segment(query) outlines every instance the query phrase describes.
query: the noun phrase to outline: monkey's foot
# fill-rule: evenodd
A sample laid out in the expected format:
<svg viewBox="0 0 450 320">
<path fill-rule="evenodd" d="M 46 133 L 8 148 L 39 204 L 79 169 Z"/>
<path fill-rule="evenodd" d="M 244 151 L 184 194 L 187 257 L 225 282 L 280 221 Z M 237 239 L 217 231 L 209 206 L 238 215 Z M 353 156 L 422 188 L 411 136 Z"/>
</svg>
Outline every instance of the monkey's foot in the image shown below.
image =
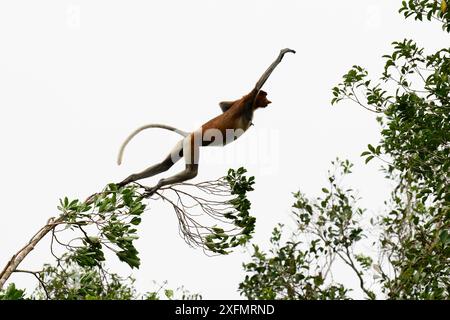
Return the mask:
<svg viewBox="0 0 450 320">
<path fill-rule="evenodd" d="M 128 184 L 136 181 L 140 178 L 135 175 L 136 174 L 132 174 L 120 182 L 115 184 L 119 187 L 123 187 Z"/>
<path fill-rule="evenodd" d="M 121 182 L 119 183 L 114 184 L 119 188 L 121 188 L 125 186 L 125 184 Z"/>
<path fill-rule="evenodd" d="M 116 183 L 116 186 L 119 188 L 125 187 L 127 185 L 135 181 L 133 180 L 132 180 L 128 178 L 126 179 L 125 179 L 122 181 L 118 183 Z"/>
<path fill-rule="evenodd" d="M 156 186 L 149 188 L 150 187 L 145 187 L 146 194 L 144 194 L 148 197 L 150 197 L 160 188 L 157 184 Z"/>
</svg>

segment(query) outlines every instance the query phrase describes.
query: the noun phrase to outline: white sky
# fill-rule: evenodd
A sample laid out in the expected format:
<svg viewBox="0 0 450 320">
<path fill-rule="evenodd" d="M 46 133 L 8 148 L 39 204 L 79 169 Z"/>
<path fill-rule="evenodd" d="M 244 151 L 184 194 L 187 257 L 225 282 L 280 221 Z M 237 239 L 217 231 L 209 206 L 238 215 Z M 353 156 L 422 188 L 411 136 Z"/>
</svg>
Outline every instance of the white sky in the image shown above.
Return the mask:
<svg viewBox="0 0 450 320">
<path fill-rule="evenodd" d="M 430 50 L 443 46 L 448 40 L 448 35 L 439 31 L 440 26 L 404 20 L 397 12 L 402 1 L 385 0 L 309 1 L 242 0 L 98 1 L 16 1 L 0 2 L 0 144 L 1 152 L 0 267 L 54 214 L 59 197 L 84 198 L 110 182 L 115 182 L 163 158 L 178 138 L 175 134 L 160 130 L 148 131 L 135 138 L 126 151 L 124 165 L 117 167 L 115 161 L 118 148 L 125 137 L 136 127 L 148 123 L 164 123 L 190 131 L 220 113 L 218 101 L 238 98 L 247 93 L 281 48 L 289 47 L 297 50 L 297 55 L 288 55 L 264 87 L 274 104 L 255 114 L 255 126 L 236 142 L 222 150 L 218 148 L 202 149 L 200 172 L 195 181 L 220 177 L 231 167 L 245 166 L 256 179 L 256 190 L 251 194 L 252 212 L 257 218 L 255 241 L 265 247 L 273 227 L 279 222 L 291 224 L 292 192 L 300 190 L 311 196 L 317 195 L 325 180 L 330 161 L 337 156 L 355 161 L 355 175 L 347 182 L 360 191 L 364 204 L 372 213 L 381 208 L 390 190 L 375 162 L 366 167 L 359 156 L 367 144 L 378 142 L 378 127 L 373 115 L 347 102 L 331 108 L 331 89 L 354 63 L 365 66 L 376 76 L 382 71 L 382 55 L 389 52 L 391 41 L 413 38 Z M 250 256 L 241 249 L 226 257 L 206 257 L 202 251 L 189 248 L 179 236 L 175 214 L 163 202 L 154 202 L 143 220 L 137 245 L 142 261 L 141 269 L 134 273 L 140 291 L 155 289 L 152 280 L 169 282 L 169 287 L 175 288 L 181 285 L 208 298 L 227 299 L 238 298 L 237 285 L 244 277 L 241 265 Z M 20 268 L 37 269 L 50 258 L 47 243 L 41 243 Z M 36 284 L 32 277 L 14 275 L 12 280 L 22 287 L 33 288 Z M 356 283 L 352 274 L 344 268 L 335 279 Z M 114 260 L 111 269 L 127 275 L 129 268 Z M 182 169 L 180 162 L 166 176 Z M 150 186 L 164 175 L 148 180 Z"/>
</svg>

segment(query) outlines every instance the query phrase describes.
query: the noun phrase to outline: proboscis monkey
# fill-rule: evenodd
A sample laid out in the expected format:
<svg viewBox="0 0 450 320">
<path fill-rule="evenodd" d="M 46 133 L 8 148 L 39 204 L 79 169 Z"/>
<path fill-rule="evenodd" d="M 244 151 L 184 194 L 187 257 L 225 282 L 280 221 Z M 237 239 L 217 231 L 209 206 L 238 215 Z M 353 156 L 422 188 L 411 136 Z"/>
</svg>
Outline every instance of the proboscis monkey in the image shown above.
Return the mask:
<svg viewBox="0 0 450 320">
<path fill-rule="evenodd" d="M 170 126 L 158 124 L 152 124 L 141 127 L 134 131 L 125 141 L 121 147 L 118 158 L 118 164 L 121 165 L 124 150 L 126 146 L 132 138 L 142 131 L 149 128 L 160 128 L 173 131 L 185 137 L 177 143 L 170 153 L 163 161 L 152 166 L 141 172 L 131 175 L 118 184 L 120 186 L 142 179 L 147 178 L 168 170 L 183 156 L 186 164 L 184 171 L 168 178 L 162 179 L 152 188 L 148 189 L 150 195 L 163 186 L 182 182 L 194 178 L 198 172 L 199 147 L 204 146 L 222 146 L 236 139 L 251 126 L 254 111 L 260 108 L 264 108 L 271 103 L 267 98 L 267 93 L 261 90 L 266 81 L 277 66 L 282 60 L 286 53 L 295 53 L 295 51 L 290 49 L 283 49 L 277 58 L 264 73 L 256 84 L 254 88 L 250 93 L 235 101 L 221 101 L 219 105 L 223 112 L 222 114 L 205 123 L 198 129 L 190 133 L 180 130 Z"/>
</svg>

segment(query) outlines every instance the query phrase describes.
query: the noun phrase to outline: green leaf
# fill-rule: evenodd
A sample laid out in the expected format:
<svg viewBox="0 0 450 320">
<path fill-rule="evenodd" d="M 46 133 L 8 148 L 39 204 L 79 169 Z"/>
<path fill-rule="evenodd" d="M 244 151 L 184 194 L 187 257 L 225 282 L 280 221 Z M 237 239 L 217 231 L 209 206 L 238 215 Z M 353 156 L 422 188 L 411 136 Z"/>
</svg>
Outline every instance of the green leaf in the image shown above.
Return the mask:
<svg viewBox="0 0 450 320">
<path fill-rule="evenodd" d="M 374 157 L 375 156 L 370 156 L 366 158 L 365 162 L 366 164 L 371 161 Z"/>
<path fill-rule="evenodd" d="M 139 217 L 133 217 L 130 222 L 131 224 L 135 225 L 139 225 L 141 222 L 141 218 Z"/>
<path fill-rule="evenodd" d="M 165 296 L 169 299 L 172 299 L 174 295 L 174 294 L 173 290 L 167 289 L 163 292 L 165 292 Z"/>
</svg>

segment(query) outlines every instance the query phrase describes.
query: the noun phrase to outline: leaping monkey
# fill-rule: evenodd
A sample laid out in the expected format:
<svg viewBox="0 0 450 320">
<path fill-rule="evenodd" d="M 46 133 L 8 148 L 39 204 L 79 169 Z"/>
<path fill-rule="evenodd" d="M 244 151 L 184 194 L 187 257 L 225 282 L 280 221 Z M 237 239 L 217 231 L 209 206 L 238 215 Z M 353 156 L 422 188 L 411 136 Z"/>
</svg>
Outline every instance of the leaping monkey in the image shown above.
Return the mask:
<svg viewBox="0 0 450 320">
<path fill-rule="evenodd" d="M 118 186 L 123 186 L 141 179 L 150 177 L 168 170 L 182 157 L 184 157 L 186 165 L 183 171 L 168 178 L 162 179 L 152 188 L 148 189 L 149 194 L 152 194 L 162 187 L 168 185 L 182 182 L 194 178 L 198 172 L 198 168 L 199 150 L 200 146 L 223 146 L 236 139 L 251 126 L 254 111 L 260 108 L 264 108 L 271 103 L 267 98 L 267 93 L 261 89 L 274 70 L 281 61 L 286 53 L 296 53 L 291 49 L 283 49 L 275 61 L 269 67 L 260 78 L 251 92 L 240 99 L 235 101 L 228 101 L 220 102 L 219 105 L 223 113 L 207 122 L 198 129 L 190 133 L 175 128 L 170 126 L 159 124 L 151 124 L 143 126 L 134 131 L 124 142 L 120 149 L 117 162 L 121 165 L 124 150 L 129 141 L 140 132 L 149 128 L 160 128 L 173 131 L 185 137 L 177 143 L 170 153 L 163 161 L 152 166 L 141 172 L 131 175 L 118 184 Z"/>
</svg>

